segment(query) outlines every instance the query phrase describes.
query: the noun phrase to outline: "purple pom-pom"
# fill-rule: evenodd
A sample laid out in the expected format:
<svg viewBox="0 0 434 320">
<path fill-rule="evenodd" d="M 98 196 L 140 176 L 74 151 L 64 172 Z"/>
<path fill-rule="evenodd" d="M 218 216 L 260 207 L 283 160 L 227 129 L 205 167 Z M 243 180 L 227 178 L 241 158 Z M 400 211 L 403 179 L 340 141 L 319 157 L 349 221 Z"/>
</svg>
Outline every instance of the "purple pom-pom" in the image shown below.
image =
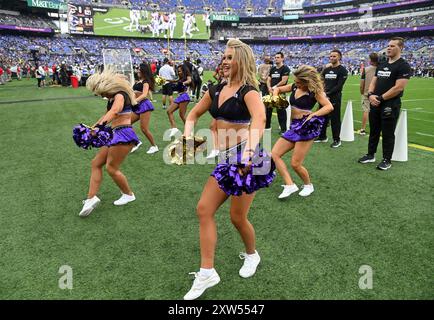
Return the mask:
<svg viewBox="0 0 434 320">
<path fill-rule="evenodd" d="M 307 116 L 303 116 L 303 117 L 297 126 L 294 127 L 293 130 L 296 133 L 302 136 L 313 136 L 318 135 L 321 129 L 324 122 L 324 118 L 322 117 L 315 117 L 317 116 L 312 117 L 309 121 L 305 122 Z"/>
<path fill-rule="evenodd" d="M 252 163 L 247 173 L 240 176 L 239 169 L 245 168 L 245 164 L 237 163 L 238 164 L 223 163 L 217 164 L 217 165 L 212 174 L 215 178 L 221 189 L 228 195 L 240 196 L 243 192 L 249 194 L 250 194 L 262 188 L 267 187 L 272 183 L 275 177 L 275 166 L 274 162 L 269 155 L 265 153 L 261 150 L 252 157 L 251 161 Z M 241 154 L 239 153 L 237 158 L 239 158 Z"/>
<path fill-rule="evenodd" d="M 79 147 L 84 149 L 99 148 L 109 143 L 113 137 L 113 132 L 111 128 L 103 125 L 97 125 L 94 129 L 94 133 L 92 134 L 91 129 L 83 124 L 78 124 L 73 129 L 73 139 L 77 145 Z"/>
<path fill-rule="evenodd" d="M 73 129 L 73 139 L 77 145 L 79 147 L 85 149 L 90 149 L 91 148 L 92 138 L 91 132 L 90 128 L 89 128 L 82 124 L 78 124 L 80 125 L 76 125 Z"/>
<path fill-rule="evenodd" d="M 106 145 L 112 140 L 113 136 L 113 132 L 111 128 L 103 125 L 97 125 L 95 129 L 95 134 L 93 137 L 92 142 L 92 146 L 96 148 L 98 148 L 102 147 Z"/>
</svg>

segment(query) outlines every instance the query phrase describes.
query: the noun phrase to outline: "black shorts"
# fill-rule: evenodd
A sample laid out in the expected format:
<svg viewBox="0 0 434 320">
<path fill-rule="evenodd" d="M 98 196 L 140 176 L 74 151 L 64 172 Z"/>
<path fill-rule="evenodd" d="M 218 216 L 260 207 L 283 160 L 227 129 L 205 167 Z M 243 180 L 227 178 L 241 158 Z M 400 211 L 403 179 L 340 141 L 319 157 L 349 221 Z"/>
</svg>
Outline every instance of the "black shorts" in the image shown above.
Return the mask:
<svg viewBox="0 0 434 320">
<path fill-rule="evenodd" d="M 171 96 L 173 95 L 173 87 L 172 83 L 167 83 L 163 85 L 162 90 L 162 95 L 166 95 Z"/>
</svg>

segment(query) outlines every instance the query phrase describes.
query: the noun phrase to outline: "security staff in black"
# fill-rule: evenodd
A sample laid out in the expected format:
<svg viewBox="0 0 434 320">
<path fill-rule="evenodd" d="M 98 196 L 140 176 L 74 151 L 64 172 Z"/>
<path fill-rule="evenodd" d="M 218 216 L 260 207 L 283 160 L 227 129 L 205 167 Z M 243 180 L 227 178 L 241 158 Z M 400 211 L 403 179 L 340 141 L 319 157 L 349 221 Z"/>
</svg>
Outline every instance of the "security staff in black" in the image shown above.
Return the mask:
<svg viewBox="0 0 434 320">
<path fill-rule="evenodd" d="M 370 127 L 370 132 L 368 148 L 368 154 L 359 159 L 359 163 L 366 163 L 375 162 L 375 155 L 381 133 L 382 137 L 383 155 L 383 160 L 377 165 L 377 169 L 384 170 L 388 170 L 391 166 L 391 160 L 393 152 L 395 140 L 394 133 L 400 111 L 401 103 L 401 99 L 404 89 L 407 84 L 412 72 L 409 64 L 401 57 L 401 53 L 404 46 L 404 39 L 399 37 L 394 37 L 390 41 L 386 50 L 388 61 L 379 64 L 370 86 L 368 95 L 370 103 L 369 123 Z"/>
<path fill-rule="evenodd" d="M 336 49 L 331 51 L 329 57 L 330 65 L 325 68 L 321 73 L 324 80 L 325 90 L 327 96 L 334 108 L 330 114 L 326 116 L 326 119 L 319 137 L 315 142 L 328 142 L 327 133 L 327 127 L 330 118 L 331 124 L 333 138 L 333 142 L 330 147 L 337 148 L 341 146 L 340 138 L 341 122 L 341 110 L 342 90 L 348 76 L 348 71 L 340 62 L 342 58 L 342 53 Z"/>
<path fill-rule="evenodd" d="M 275 65 L 270 70 L 269 76 L 267 80 L 267 85 L 269 94 L 273 95 L 273 90 L 277 87 L 283 86 L 287 84 L 290 72 L 289 67 L 284 64 L 284 56 L 282 52 L 275 53 Z M 281 133 L 286 132 L 287 128 L 287 113 L 286 109 L 277 109 L 278 120 L 279 124 Z M 272 111 L 274 110 L 271 108 L 266 108 L 266 124 L 265 129 L 270 129 L 271 127 Z"/>
</svg>

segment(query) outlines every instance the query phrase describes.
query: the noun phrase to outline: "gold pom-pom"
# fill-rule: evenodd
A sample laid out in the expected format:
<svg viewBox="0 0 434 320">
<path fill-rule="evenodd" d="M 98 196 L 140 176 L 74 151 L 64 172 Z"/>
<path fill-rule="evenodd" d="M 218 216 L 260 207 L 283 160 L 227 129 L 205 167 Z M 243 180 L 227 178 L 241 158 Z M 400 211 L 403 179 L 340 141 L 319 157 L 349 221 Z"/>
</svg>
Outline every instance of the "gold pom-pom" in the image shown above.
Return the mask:
<svg viewBox="0 0 434 320">
<path fill-rule="evenodd" d="M 262 98 L 262 100 L 265 106 L 269 108 L 279 108 L 277 109 L 283 108 L 287 108 L 289 105 L 289 103 L 286 98 L 284 94 L 281 94 L 277 96 L 269 95 L 267 95 Z"/>
<path fill-rule="evenodd" d="M 281 108 L 287 108 L 289 105 L 289 103 L 286 98 L 285 95 L 278 95 L 280 96 L 275 96 L 273 100 L 274 100 L 274 104 L 276 108 L 280 109 Z"/>
<path fill-rule="evenodd" d="M 187 163 L 187 160 L 194 160 L 195 154 L 199 152 L 203 152 L 206 148 L 206 137 L 195 136 L 185 137 L 183 136 L 173 141 L 168 147 L 167 150 L 168 150 L 168 154 L 172 164 L 182 165 Z"/>
<path fill-rule="evenodd" d="M 165 84 L 166 80 L 160 76 L 158 75 L 155 77 L 155 81 L 156 85 L 161 86 Z"/>
<path fill-rule="evenodd" d="M 262 100 L 264 104 L 267 108 L 272 108 L 273 106 L 273 99 L 272 95 L 269 94 L 269 95 L 264 96 L 262 99 Z"/>
</svg>

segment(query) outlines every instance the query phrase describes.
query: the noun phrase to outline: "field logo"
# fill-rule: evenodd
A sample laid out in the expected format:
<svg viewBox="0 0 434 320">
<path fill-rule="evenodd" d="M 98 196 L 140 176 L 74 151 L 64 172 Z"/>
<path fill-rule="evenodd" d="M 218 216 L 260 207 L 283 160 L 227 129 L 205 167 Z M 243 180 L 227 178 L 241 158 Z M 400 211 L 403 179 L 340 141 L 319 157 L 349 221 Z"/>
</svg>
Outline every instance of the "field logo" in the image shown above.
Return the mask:
<svg viewBox="0 0 434 320">
<path fill-rule="evenodd" d="M 58 284 L 60 289 L 64 290 L 67 289 L 72 290 L 73 288 L 73 272 L 71 267 L 67 265 L 62 265 L 59 269 L 58 273 L 60 274 L 64 274 L 60 277 Z"/>
<path fill-rule="evenodd" d="M 129 21 L 131 20 L 126 17 L 117 17 L 113 18 L 105 18 L 104 21 L 105 22 L 109 24 L 113 24 L 114 25 L 126 23 L 131 22 Z"/>
<path fill-rule="evenodd" d="M 373 270 L 371 266 L 367 265 L 362 265 L 359 269 L 359 274 L 363 274 L 362 275 L 359 279 L 359 284 L 358 284 L 360 289 L 363 290 L 369 289 L 373 289 Z"/>
</svg>

